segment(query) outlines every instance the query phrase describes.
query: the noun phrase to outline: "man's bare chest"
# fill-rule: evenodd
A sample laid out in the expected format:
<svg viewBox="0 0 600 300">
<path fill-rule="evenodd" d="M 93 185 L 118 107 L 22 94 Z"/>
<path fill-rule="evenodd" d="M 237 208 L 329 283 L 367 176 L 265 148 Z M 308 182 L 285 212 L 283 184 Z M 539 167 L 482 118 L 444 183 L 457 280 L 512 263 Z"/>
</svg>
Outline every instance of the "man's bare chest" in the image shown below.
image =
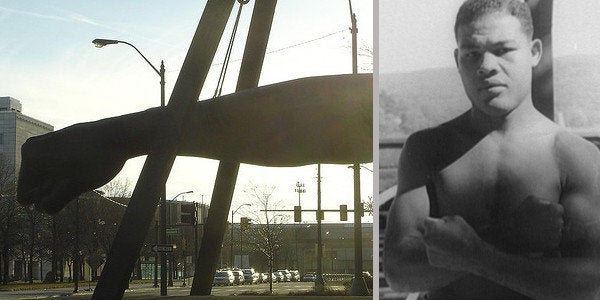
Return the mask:
<svg viewBox="0 0 600 300">
<path fill-rule="evenodd" d="M 505 214 L 516 208 L 526 197 L 531 195 L 543 198 L 552 202 L 558 202 L 560 194 L 560 174 L 553 150 L 553 140 L 549 137 L 538 137 L 530 140 L 508 141 L 489 139 L 484 139 L 459 158 L 435 175 L 433 180 L 436 194 L 437 206 L 441 215 L 462 215 L 474 228 L 483 227 L 489 224 L 492 215 Z"/>
</svg>

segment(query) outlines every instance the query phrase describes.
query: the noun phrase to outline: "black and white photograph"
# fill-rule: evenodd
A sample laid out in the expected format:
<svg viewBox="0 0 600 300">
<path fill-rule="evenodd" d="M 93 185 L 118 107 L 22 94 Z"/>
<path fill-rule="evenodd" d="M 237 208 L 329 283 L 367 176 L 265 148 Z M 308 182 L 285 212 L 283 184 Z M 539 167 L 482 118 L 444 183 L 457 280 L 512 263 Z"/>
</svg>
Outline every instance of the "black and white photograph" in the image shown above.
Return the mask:
<svg viewBox="0 0 600 300">
<path fill-rule="evenodd" d="M 600 102 L 600 3 L 595 1 L 508 0 L 399 1 L 380 0 L 378 19 L 379 151 L 378 155 L 379 299 L 598 299 L 600 292 Z"/>
</svg>

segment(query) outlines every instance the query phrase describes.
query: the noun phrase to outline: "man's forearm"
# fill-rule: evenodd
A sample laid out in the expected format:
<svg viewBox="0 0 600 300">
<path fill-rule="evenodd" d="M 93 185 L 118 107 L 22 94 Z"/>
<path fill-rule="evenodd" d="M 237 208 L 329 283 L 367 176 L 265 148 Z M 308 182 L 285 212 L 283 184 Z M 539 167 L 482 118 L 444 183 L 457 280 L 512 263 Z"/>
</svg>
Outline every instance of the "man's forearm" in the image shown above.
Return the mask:
<svg viewBox="0 0 600 300">
<path fill-rule="evenodd" d="M 537 299 L 598 299 L 600 287 L 600 261 L 595 258 L 531 258 L 503 253 L 487 243 L 479 256 L 474 259 L 472 264 L 467 267 L 467 271 L 475 275 L 481 276 L 514 290 Z"/>
<path fill-rule="evenodd" d="M 384 264 L 386 280 L 394 290 L 402 292 L 413 292 L 434 290 L 445 286 L 454 281 L 464 277 L 467 273 L 455 271 L 443 268 L 435 267 L 429 264 L 422 240 L 416 237 L 408 237 L 399 243 L 399 247 L 393 247 L 387 244 L 385 250 Z"/>
</svg>

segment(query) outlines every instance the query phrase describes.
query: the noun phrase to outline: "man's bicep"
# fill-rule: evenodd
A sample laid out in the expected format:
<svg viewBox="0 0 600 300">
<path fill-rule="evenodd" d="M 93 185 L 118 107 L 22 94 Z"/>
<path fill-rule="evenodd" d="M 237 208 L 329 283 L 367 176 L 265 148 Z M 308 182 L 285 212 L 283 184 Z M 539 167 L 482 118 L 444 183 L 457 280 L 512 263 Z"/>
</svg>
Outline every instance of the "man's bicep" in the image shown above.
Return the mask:
<svg viewBox="0 0 600 300">
<path fill-rule="evenodd" d="M 600 257 L 600 196 L 596 193 L 571 191 L 564 194 L 561 199 L 561 203 L 564 209 L 564 221 L 565 223 L 561 245 L 561 250 L 563 256 L 574 257 Z"/>
<path fill-rule="evenodd" d="M 428 154 L 430 150 L 427 144 L 426 137 L 423 136 L 421 132 L 419 132 L 412 135 L 408 138 L 399 158 L 398 175 L 398 195 L 425 185 L 431 173 L 431 162 Z"/>
<path fill-rule="evenodd" d="M 429 203 L 426 188 L 423 186 L 404 193 L 399 193 L 393 201 L 388 216 L 386 231 L 386 239 L 393 243 L 402 241 L 400 240 L 407 237 L 420 237 L 419 227 L 422 226 L 423 220 L 429 215 Z"/>
<path fill-rule="evenodd" d="M 569 147 L 562 147 L 561 152 L 562 171 L 567 175 L 563 183 L 560 203 L 564 209 L 563 217 L 565 223 L 561 245 L 562 255 L 571 256 L 592 256 L 600 257 L 600 153 L 596 147 L 590 144 L 572 142 Z"/>
</svg>

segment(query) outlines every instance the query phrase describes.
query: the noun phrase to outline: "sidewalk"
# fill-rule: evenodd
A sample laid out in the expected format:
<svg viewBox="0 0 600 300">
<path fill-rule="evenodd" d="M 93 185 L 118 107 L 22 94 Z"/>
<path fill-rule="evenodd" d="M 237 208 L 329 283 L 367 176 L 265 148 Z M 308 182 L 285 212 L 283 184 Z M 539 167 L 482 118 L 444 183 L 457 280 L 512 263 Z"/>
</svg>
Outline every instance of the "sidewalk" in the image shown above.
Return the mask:
<svg viewBox="0 0 600 300">
<path fill-rule="evenodd" d="M 352 296 L 302 295 L 313 290 L 310 284 L 301 286 L 281 283 L 273 285 L 273 295 L 268 295 L 264 294 L 269 290 L 269 285 L 256 285 L 238 286 L 226 288 L 213 288 L 211 295 L 205 296 L 190 296 L 190 286 L 183 287 L 179 286 L 168 287 L 167 296 L 160 296 L 160 288 L 155 288 L 152 283 L 131 283 L 130 288 L 125 291 L 123 299 L 240 299 L 308 299 L 312 300 L 324 298 L 331 299 L 351 299 L 362 300 L 373 299 L 373 296 Z M 52 289 L 23 290 L 19 291 L 6 291 L 0 292 L 0 299 L 77 299 L 90 299 L 94 292 L 95 285 L 91 285 L 91 290 L 86 282 L 85 286 L 80 284 L 78 293 L 73 293 L 73 287 L 64 287 Z M 343 286 L 329 286 L 330 291 L 343 290 Z"/>
</svg>

